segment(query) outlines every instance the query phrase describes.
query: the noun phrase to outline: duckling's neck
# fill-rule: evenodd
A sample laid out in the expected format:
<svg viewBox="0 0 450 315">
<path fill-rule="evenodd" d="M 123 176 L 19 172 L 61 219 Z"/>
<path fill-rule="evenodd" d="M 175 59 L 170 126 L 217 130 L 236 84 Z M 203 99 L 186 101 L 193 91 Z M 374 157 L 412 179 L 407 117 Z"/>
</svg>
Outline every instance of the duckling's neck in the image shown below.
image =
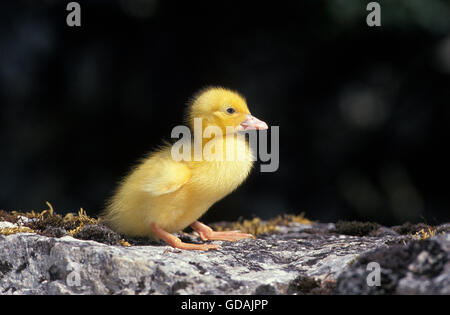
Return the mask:
<svg viewBox="0 0 450 315">
<path fill-rule="evenodd" d="M 252 159 L 253 155 L 247 142 L 244 134 L 233 133 L 220 136 L 216 136 L 216 135 L 208 137 L 193 139 L 191 144 L 193 149 L 191 153 L 194 161 L 213 161 L 217 162 L 228 161 L 226 162 L 242 161 Z"/>
</svg>

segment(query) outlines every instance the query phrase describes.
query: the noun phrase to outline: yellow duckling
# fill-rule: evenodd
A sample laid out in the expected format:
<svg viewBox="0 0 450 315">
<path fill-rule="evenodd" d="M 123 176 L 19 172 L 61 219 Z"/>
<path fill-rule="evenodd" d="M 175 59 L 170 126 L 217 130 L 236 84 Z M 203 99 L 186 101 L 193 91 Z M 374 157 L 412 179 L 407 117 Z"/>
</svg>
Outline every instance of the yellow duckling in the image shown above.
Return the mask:
<svg viewBox="0 0 450 315">
<path fill-rule="evenodd" d="M 254 129 L 267 129 L 268 125 L 251 115 L 244 98 L 237 93 L 223 88 L 217 87 L 200 91 L 193 99 L 189 106 L 188 119 L 191 130 L 195 129 L 195 122 L 201 122 L 201 152 L 208 146 L 212 154 L 223 151 L 223 157 L 227 156 L 227 150 L 236 150 L 233 158 L 209 159 L 205 156 L 199 159 L 194 156 L 195 147 L 191 152 L 188 159 L 174 159 L 172 145 L 167 145 L 152 153 L 133 169 L 129 175 L 122 181 L 114 195 L 109 201 L 102 218 L 111 228 L 120 233 L 131 236 L 144 236 L 163 240 L 173 247 L 183 249 L 206 250 L 219 248 L 214 244 L 192 244 L 183 242 L 172 234 L 190 226 L 198 233 L 203 240 L 216 240 L 235 241 L 253 236 L 238 231 L 224 232 L 217 232 L 197 220 L 215 203 L 236 189 L 248 176 L 253 164 L 253 155 L 246 142 L 245 138 L 237 136 L 238 131 Z M 214 133 L 204 133 L 211 127 L 216 128 Z M 188 143 L 195 145 L 193 140 Z"/>
</svg>

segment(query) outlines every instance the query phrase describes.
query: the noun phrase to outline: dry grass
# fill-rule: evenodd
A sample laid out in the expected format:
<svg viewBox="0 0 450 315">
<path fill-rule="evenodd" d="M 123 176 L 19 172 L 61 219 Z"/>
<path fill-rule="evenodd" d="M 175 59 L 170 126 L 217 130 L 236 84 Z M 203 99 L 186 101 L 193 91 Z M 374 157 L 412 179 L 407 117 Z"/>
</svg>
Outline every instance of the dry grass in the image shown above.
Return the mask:
<svg viewBox="0 0 450 315">
<path fill-rule="evenodd" d="M 81 207 L 77 214 L 69 213 L 63 217 L 55 212 L 54 208 L 51 203 L 47 201 L 46 203 L 48 208 L 39 212 L 33 210 L 29 212 L 23 212 L 13 211 L 10 220 L 19 225 L 18 227 L 1 229 L 0 234 L 8 235 L 21 232 L 42 232 L 48 228 L 62 228 L 68 231 L 68 235 L 74 235 L 83 228 L 86 224 L 97 224 L 99 220 L 88 216 L 85 211 Z M 27 222 L 22 222 L 21 217 L 31 219 Z"/>
<path fill-rule="evenodd" d="M 124 247 L 129 247 L 132 245 L 124 239 L 122 239 L 119 241 L 119 245 L 123 246 Z"/>
<path fill-rule="evenodd" d="M 424 228 L 414 234 L 413 237 L 418 240 L 425 240 L 431 237 L 434 237 L 437 233 L 437 229 L 434 227 L 427 227 L 429 228 L 425 229 Z"/>
<path fill-rule="evenodd" d="M 311 225 L 313 222 L 309 220 L 304 217 L 304 212 L 299 215 L 288 215 L 278 216 L 275 218 L 265 221 L 264 221 L 257 217 L 250 220 L 245 220 L 241 219 L 235 222 L 224 222 L 211 225 L 215 230 L 220 231 L 224 231 L 239 230 L 245 233 L 249 233 L 253 235 L 278 231 L 278 226 L 288 226 L 294 223 L 298 223 Z"/>
<path fill-rule="evenodd" d="M 0 234 L 5 235 L 9 235 L 19 233 L 34 233 L 35 231 L 27 227 L 19 226 L 17 227 L 11 227 L 1 228 L 0 230 Z"/>
</svg>

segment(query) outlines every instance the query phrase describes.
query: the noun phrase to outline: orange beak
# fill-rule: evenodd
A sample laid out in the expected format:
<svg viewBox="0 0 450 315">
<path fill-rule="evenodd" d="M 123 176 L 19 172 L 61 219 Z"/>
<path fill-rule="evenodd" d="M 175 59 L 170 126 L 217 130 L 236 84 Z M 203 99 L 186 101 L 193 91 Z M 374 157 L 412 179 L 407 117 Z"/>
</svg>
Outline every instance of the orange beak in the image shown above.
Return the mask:
<svg viewBox="0 0 450 315">
<path fill-rule="evenodd" d="M 247 114 L 247 119 L 239 125 L 239 130 L 245 131 L 248 130 L 264 130 L 268 129 L 268 125 L 263 121 L 262 121 L 255 117 L 249 114 Z"/>
</svg>

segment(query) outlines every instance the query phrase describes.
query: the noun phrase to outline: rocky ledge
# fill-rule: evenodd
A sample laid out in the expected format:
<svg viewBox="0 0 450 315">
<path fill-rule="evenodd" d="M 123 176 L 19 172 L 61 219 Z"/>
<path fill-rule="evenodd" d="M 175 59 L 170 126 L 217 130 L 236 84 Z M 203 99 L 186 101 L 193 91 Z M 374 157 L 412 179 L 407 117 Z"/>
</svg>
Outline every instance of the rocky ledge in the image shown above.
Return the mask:
<svg viewBox="0 0 450 315">
<path fill-rule="evenodd" d="M 423 229 L 413 234 L 410 227 L 387 228 L 372 224 L 310 224 L 293 223 L 286 226 L 279 226 L 276 230 L 260 234 L 256 238 L 233 243 L 225 242 L 213 242 L 222 245 L 219 250 L 206 252 L 177 250 L 162 244 L 149 243 L 141 245 L 136 241 L 132 246 L 110 245 L 91 240 L 84 240 L 70 236 L 52 237 L 24 231 L 0 236 L 0 294 L 426 294 L 430 293 L 450 294 L 450 225 L 436 227 L 429 233 Z M 84 226 L 84 229 L 98 230 L 98 235 L 112 235 L 105 226 Z M 199 238 L 193 234 L 181 233 L 185 241 L 199 242 Z M 0 222 L 0 227 L 13 227 L 10 222 Z"/>
</svg>

